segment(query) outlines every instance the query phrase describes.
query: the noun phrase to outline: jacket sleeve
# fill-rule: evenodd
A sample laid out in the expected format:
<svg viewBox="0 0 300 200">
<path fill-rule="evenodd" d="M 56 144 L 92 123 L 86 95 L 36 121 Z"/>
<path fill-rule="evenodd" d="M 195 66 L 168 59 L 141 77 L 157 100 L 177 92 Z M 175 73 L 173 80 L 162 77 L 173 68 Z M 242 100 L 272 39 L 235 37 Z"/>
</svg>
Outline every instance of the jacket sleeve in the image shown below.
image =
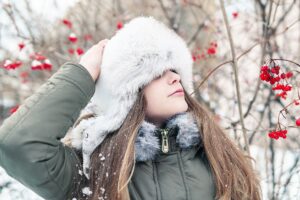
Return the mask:
<svg viewBox="0 0 300 200">
<path fill-rule="evenodd" d="M 42 197 L 48 200 L 66 200 L 74 189 L 74 185 L 72 180 L 77 172 L 75 164 L 78 164 L 79 160 L 75 152 L 75 150 L 63 144 L 60 139 L 64 137 L 69 129 L 75 122 L 79 115 L 81 110 L 85 107 L 95 92 L 95 83 L 88 71 L 82 65 L 67 62 L 42 85 L 38 89 L 34 94 L 27 98 L 17 111 L 5 120 L 0 128 L 0 164 L 9 175 Z"/>
</svg>

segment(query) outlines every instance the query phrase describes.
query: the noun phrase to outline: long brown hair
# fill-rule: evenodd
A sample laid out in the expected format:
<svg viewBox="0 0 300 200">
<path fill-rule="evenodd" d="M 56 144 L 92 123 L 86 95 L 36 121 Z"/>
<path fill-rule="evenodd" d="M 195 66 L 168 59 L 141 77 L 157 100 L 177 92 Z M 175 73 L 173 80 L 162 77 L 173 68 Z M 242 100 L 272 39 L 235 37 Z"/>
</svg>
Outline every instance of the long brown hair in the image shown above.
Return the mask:
<svg viewBox="0 0 300 200">
<path fill-rule="evenodd" d="M 134 142 L 137 135 L 138 129 L 145 117 L 145 112 L 147 104 L 143 91 L 144 90 L 140 90 L 137 100 L 127 116 L 121 127 L 107 136 L 91 155 L 90 180 L 88 181 L 84 175 L 77 175 L 75 179 L 76 186 L 71 196 L 81 200 L 97 200 L 101 197 L 111 200 L 130 200 L 127 184 L 131 178 L 135 166 L 134 157 Z M 197 122 L 203 142 L 205 152 L 212 170 L 215 186 L 216 184 L 216 195 L 215 199 L 224 200 L 245 200 L 261 200 L 261 189 L 257 171 L 252 166 L 251 162 L 252 158 L 244 153 L 228 136 L 221 128 L 214 119 L 213 114 L 203 105 L 184 91 L 186 101 L 188 105 L 188 111 L 192 112 Z M 86 195 L 82 192 L 82 187 L 89 187 L 92 192 L 90 196 Z M 88 116 L 83 116 L 77 120 L 77 125 L 82 119 L 93 116 L 92 114 Z M 82 170 L 82 166 L 80 164 L 77 169 Z M 102 155 L 106 159 L 99 159 Z M 80 152 L 76 151 L 81 159 Z"/>
</svg>

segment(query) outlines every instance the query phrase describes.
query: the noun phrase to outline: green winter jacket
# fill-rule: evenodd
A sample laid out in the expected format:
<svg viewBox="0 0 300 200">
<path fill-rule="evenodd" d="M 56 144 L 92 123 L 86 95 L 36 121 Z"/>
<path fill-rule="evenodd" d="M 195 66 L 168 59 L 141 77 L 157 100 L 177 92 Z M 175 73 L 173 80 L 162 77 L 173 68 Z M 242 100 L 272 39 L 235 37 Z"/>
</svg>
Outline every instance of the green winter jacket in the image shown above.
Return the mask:
<svg viewBox="0 0 300 200">
<path fill-rule="evenodd" d="M 65 145 L 60 141 L 66 134 L 68 130 L 75 122 L 79 115 L 81 110 L 85 107 L 95 92 L 95 83 L 88 71 L 81 65 L 68 62 L 61 66 L 59 70 L 54 74 L 32 95 L 25 100 L 18 110 L 4 121 L 0 128 L 0 166 L 4 168 L 9 175 L 45 199 L 50 200 L 61 200 L 72 199 L 71 193 L 75 187 L 74 178 L 78 172 L 76 166 L 80 161 L 74 149 Z M 209 166 L 202 149 L 196 147 L 185 151 L 177 150 L 171 151 L 166 154 L 162 153 L 157 160 L 141 162 L 137 163 L 129 187 L 131 200 L 212 200 L 215 194 L 215 187 Z"/>
</svg>

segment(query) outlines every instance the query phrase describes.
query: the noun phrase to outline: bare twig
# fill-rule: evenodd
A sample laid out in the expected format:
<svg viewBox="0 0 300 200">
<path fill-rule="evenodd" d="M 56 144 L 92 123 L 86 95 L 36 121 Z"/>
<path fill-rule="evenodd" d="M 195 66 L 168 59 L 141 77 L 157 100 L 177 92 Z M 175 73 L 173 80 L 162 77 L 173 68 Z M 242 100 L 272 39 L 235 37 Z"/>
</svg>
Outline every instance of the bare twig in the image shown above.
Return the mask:
<svg viewBox="0 0 300 200">
<path fill-rule="evenodd" d="M 240 89 L 238 73 L 238 69 L 236 56 L 234 48 L 234 41 L 233 41 L 230 29 L 229 24 L 227 17 L 223 0 L 220 0 L 220 3 L 225 25 L 227 32 L 230 45 L 231 52 L 232 56 L 232 63 L 234 72 L 237 97 L 239 113 L 240 117 L 241 124 L 243 131 L 243 136 L 245 145 L 245 149 L 248 154 L 249 155 L 250 155 L 248 142 L 244 123 L 242 107 Z"/>
</svg>

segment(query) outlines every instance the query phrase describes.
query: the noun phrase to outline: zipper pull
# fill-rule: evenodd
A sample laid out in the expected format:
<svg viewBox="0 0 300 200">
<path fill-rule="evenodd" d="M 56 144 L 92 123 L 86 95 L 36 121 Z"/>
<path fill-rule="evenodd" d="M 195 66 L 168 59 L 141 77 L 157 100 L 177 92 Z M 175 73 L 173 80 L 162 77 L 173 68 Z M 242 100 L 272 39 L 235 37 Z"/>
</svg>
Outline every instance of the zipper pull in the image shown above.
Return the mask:
<svg viewBox="0 0 300 200">
<path fill-rule="evenodd" d="M 162 129 L 162 150 L 164 153 L 168 153 L 169 151 L 168 136 L 168 129 Z"/>
</svg>

